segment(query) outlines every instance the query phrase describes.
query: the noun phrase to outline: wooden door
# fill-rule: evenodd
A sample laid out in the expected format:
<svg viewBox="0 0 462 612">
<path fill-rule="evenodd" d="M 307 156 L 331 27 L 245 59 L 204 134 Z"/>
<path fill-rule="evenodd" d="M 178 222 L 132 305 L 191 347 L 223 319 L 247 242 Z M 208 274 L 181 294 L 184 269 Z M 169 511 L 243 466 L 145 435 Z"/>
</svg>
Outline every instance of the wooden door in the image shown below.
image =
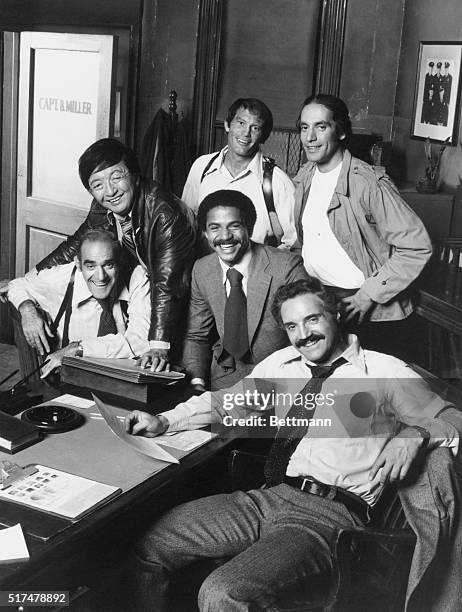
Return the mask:
<svg viewBox="0 0 462 612">
<path fill-rule="evenodd" d="M 20 58 L 18 134 L 17 212 L 16 235 L 16 276 L 22 275 L 39 261 L 76 229 L 85 218 L 90 204 L 90 197 L 82 185 L 78 175 L 78 157 L 94 141 L 112 134 L 114 103 L 113 73 L 115 64 L 116 40 L 113 36 L 32 32 L 22 32 L 20 42 Z"/>
</svg>

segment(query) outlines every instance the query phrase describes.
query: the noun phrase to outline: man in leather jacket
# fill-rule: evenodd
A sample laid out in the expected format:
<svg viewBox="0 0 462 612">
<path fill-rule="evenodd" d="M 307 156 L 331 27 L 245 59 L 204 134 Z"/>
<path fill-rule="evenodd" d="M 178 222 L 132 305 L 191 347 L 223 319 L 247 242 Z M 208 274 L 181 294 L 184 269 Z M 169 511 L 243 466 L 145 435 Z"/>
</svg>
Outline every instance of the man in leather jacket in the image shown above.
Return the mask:
<svg viewBox="0 0 462 612">
<path fill-rule="evenodd" d="M 152 310 L 149 337 L 150 350 L 141 357 L 141 366 L 151 365 L 151 370 L 169 369 L 169 354 L 170 344 L 178 335 L 178 324 L 184 297 L 188 291 L 190 271 L 193 261 L 195 236 L 193 219 L 186 206 L 174 195 L 166 191 L 156 182 L 142 178 L 137 158 L 132 150 L 119 141 L 109 138 L 96 141 L 84 152 L 79 160 L 79 174 L 83 184 L 94 198 L 87 218 L 74 234 L 62 243 L 36 266 L 37 271 L 71 261 L 75 256 L 81 236 L 90 229 L 103 226 L 114 231 L 134 266 L 140 263 L 147 271 L 150 281 Z"/>
</svg>

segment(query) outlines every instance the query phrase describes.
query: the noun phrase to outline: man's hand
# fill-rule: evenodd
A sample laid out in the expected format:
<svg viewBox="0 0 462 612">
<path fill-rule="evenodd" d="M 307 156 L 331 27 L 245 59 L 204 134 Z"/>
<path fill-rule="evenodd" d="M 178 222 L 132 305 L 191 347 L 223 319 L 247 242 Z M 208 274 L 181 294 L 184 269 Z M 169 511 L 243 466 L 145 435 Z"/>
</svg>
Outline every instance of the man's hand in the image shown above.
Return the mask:
<svg viewBox="0 0 462 612">
<path fill-rule="evenodd" d="M 137 364 L 144 368 L 150 367 L 150 371 L 157 372 L 163 371 L 170 372 L 170 364 L 168 360 L 168 350 L 164 349 L 151 349 L 145 353 L 138 359 Z"/>
<path fill-rule="evenodd" d="M 358 320 L 358 324 L 362 323 L 367 313 L 374 304 L 373 300 L 363 293 L 359 291 L 351 296 L 343 298 L 342 302 L 344 306 L 344 311 L 346 315 L 346 320 L 349 321 L 359 314 Z"/>
<path fill-rule="evenodd" d="M 48 363 L 41 369 L 41 374 L 40 378 L 43 379 L 47 377 L 51 372 L 62 365 L 62 360 L 64 356 L 75 356 L 78 350 L 79 342 L 73 342 L 69 344 L 69 345 L 50 354 L 47 359 Z"/>
<path fill-rule="evenodd" d="M 48 324 L 39 313 L 33 302 L 28 300 L 19 306 L 19 310 L 21 317 L 21 323 L 25 337 L 29 345 L 37 350 L 40 355 L 44 355 L 50 351 L 50 348 L 47 336 L 52 337 L 53 335 Z"/>
<path fill-rule="evenodd" d="M 7 279 L 3 279 L 5 280 L 0 280 L 0 302 L 5 303 L 7 302 L 8 292 L 8 288 L 9 280 Z"/>
<path fill-rule="evenodd" d="M 416 458 L 423 443 L 423 438 L 419 436 L 405 437 L 404 433 L 407 430 L 403 430 L 400 434 L 389 440 L 373 465 L 369 474 L 369 479 L 373 480 L 381 467 L 380 483 L 384 485 L 387 481 L 392 482 L 403 480 L 407 475 L 412 464 Z"/>
<path fill-rule="evenodd" d="M 146 437 L 154 437 L 163 434 L 167 429 L 169 424 L 167 419 L 162 415 L 154 415 L 141 411 L 136 410 L 125 417 L 125 430 L 133 435 L 142 435 Z"/>
</svg>

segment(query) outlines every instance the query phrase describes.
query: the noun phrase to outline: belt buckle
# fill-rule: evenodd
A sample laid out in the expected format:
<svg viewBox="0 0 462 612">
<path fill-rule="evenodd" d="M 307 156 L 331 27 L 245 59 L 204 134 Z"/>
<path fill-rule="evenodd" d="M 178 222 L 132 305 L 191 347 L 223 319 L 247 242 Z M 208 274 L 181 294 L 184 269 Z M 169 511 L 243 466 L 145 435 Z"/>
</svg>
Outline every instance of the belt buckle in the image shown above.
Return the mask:
<svg viewBox="0 0 462 612">
<path fill-rule="evenodd" d="M 313 481 L 307 478 L 303 478 L 303 480 L 302 484 L 300 488 L 301 491 L 304 492 L 306 484 Z"/>
</svg>

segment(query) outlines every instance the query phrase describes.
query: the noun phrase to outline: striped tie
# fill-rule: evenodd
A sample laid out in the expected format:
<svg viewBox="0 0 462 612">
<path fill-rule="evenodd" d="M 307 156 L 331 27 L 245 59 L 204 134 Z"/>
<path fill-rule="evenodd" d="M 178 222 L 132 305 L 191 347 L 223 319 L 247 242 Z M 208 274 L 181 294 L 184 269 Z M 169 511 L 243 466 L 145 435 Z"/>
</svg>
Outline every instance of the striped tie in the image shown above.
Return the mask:
<svg viewBox="0 0 462 612">
<path fill-rule="evenodd" d="M 124 220 L 119 221 L 122 231 L 122 245 L 131 255 L 136 261 L 137 259 L 136 247 L 133 236 L 133 229 L 131 219 L 128 215 Z"/>
</svg>

